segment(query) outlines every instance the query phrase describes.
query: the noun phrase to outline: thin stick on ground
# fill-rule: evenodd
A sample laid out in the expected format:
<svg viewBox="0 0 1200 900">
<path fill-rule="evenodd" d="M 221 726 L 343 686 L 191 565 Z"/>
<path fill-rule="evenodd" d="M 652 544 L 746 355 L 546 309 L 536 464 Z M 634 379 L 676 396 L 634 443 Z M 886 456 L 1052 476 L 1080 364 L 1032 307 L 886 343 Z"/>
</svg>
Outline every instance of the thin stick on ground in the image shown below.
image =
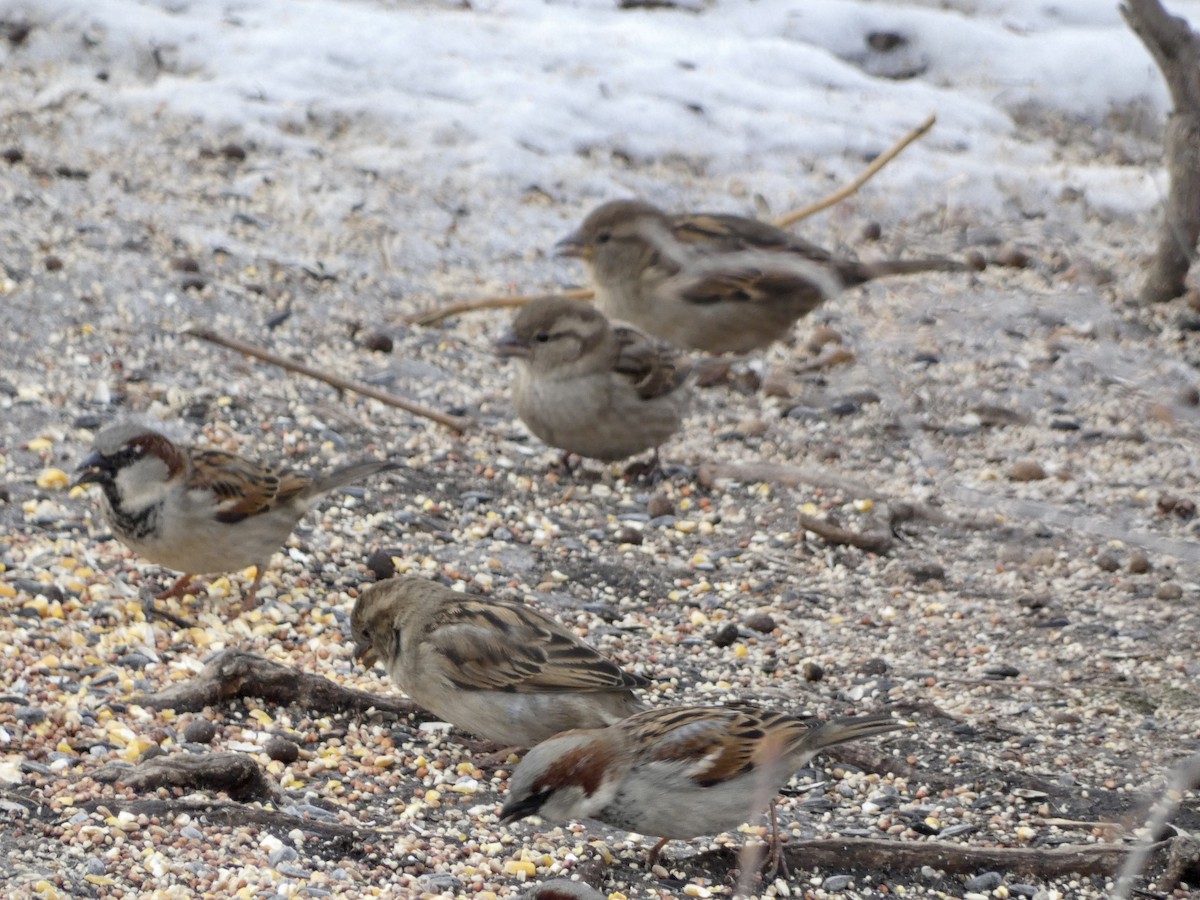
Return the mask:
<svg viewBox="0 0 1200 900">
<path fill-rule="evenodd" d="M 575 288 L 540 294 L 506 295 L 491 296 L 472 300 L 456 302 L 432 309 L 413 314 L 403 319 L 404 323 L 426 326 L 435 324 L 443 320 L 463 313 L 490 309 L 519 307 L 535 300 L 556 296 L 561 296 L 581 300 L 590 300 L 594 295 L 594 291 L 586 288 Z"/>
<path fill-rule="evenodd" d="M 866 532 L 858 532 L 847 529 L 826 520 L 802 513 L 798 513 L 799 524 L 805 529 L 812 532 L 828 543 L 835 545 L 850 545 L 866 551 L 881 554 L 886 554 L 893 544 L 892 535 L 886 531 Z"/>
<path fill-rule="evenodd" d="M 775 220 L 777 227 L 786 228 L 851 196 L 910 144 L 930 130 L 936 122 L 936 116 L 932 113 L 924 122 L 879 156 L 858 176 L 850 183 L 821 199 L 800 209 L 791 212 Z M 406 324 L 431 325 L 451 317 L 480 310 L 518 307 L 537 299 L 548 296 L 564 296 L 582 300 L 589 300 L 595 295 L 591 289 L 565 289 L 545 293 L 503 296 L 492 296 L 471 300 L 459 301 L 414 314 L 404 319 Z"/>
<path fill-rule="evenodd" d="M 786 228 L 798 222 L 838 203 L 855 193 L 868 181 L 908 146 L 929 131 L 936 122 L 936 114 L 930 114 L 928 118 L 885 152 L 880 155 L 857 177 L 853 181 L 823 198 L 778 218 L 774 221 L 777 227 Z"/>
<path fill-rule="evenodd" d="M 465 432 L 472 424 L 470 419 L 440 412 L 362 383 L 341 377 L 306 364 L 293 360 L 238 339 L 223 335 L 203 326 L 192 325 L 182 330 L 184 334 L 217 344 L 290 371 L 305 375 L 324 382 L 341 390 L 347 390 L 436 422 L 459 433 Z"/>
</svg>

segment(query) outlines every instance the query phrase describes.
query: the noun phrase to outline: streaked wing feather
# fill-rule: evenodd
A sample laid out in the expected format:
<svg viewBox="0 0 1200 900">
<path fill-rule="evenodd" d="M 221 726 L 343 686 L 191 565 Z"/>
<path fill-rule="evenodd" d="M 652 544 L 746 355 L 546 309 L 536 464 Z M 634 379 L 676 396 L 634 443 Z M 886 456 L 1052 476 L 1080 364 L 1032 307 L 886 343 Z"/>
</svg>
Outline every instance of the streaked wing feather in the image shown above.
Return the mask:
<svg viewBox="0 0 1200 900">
<path fill-rule="evenodd" d="M 192 471 L 188 480 L 188 489 L 210 489 L 220 500 L 217 520 L 230 524 L 264 513 L 297 494 L 309 484 L 310 479 L 289 470 L 265 466 L 224 451 L 216 450 L 194 451 L 191 457 Z"/>
<path fill-rule="evenodd" d="M 751 250 L 793 253 L 813 262 L 828 262 L 833 258 L 828 251 L 774 226 L 751 218 L 725 214 L 694 213 L 676 216 L 672 221 L 674 238 L 703 252 L 731 253 Z"/>
<path fill-rule="evenodd" d="M 646 684 L 644 679 L 624 672 L 616 665 L 548 619 L 529 609 L 509 604 L 464 602 L 445 605 L 434 618 L 427 633 L 428 642 L 446 677 L 460 688 L 523 693 L 621 690 Z"/>
<path fill-rule="evenodd" d="M 666 395 L 679 388 L 687 378 L 690 367 L 680 354 L 672 348 L 650 338 L 634 328 L 619 325 L 612 328 L 618 340 L 618 352 L 612 370 L 630 378 L 635 385 L 639 396 L 646 400 Z"/>
<path fill-rule="evenodd" d="M 734 707 L 698 707 L 654 710 L 636 715 L 639 720 L 635 740 L 646 749 L 650 758 L 661 761 L 695 761 L 695 768 L 690 776 L 699 786 L 709 786 L 727 781 L 745 773 L 755 766 L 781 759 L 808 731 L 803 723 L 793 717 L 748 706 Z"/>
</svg>

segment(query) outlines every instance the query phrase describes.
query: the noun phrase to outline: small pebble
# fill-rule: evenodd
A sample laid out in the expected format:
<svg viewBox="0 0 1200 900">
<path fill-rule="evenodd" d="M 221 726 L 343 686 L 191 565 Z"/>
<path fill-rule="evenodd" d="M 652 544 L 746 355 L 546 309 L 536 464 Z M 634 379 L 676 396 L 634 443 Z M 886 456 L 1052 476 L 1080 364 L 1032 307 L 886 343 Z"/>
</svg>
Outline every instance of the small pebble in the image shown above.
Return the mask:
<svg viewBox="0 0 1200 900">
<path fill-rule="evenodd" d="M 395 577 L 395 565 L 392 558 L 392 554 L 381 549 L 371 553 L 366 562 L 366 566 L 369 571 L 373 572 L 377 580 L 382 581 Z"/>
<path fill-rule="evenodd" d="M 1172 581 L 1166 581 L 1159 586 L 1156 592 L 1156 598 L 1162 600 L 1178 600 L 1182 598 L 1183 594 L 1183 588 L 1178 582 Z"/>
<path fill-rule="evenodd" d="M 48 255 L 44 260 L 44 265 L 47 271 L 59 271 L 65 266 L 61 258 L 55 255 Z"/>
<path fill-rule="evenodd" d="M 1002 875 L 998 872 L 993 871 L 978 875 L 968 880 L 964 886 L 968 891 L 977 891 L 981 892 L 993 890 L 1001 885 L 1003 881 Z"/>
<path fill-rule="evenodd" d="M 1151 568 L 1149 557 L 1143 550 L 1135 550 L 1130 553 L 1128 564 L 1128 571 L 1135 574 L 1142 574 L 1148 572 Z"/>
<path fill-rule="evenodd" d="M 199 263 L 194 257 L 188 256 L 173 257 L 169 263 L 170 268 L 175 271 L 193 273 L 197 273 L 201 270 Z"/>
<path fill-rule="evenodd" d="M 622 544 L 640 545 L 643 541 L 643 535 L 641 530 L 630 526 L 621 526 L 614 534 L 614 539 L 617 543 Z"/>
<path fill-rule="evenodd" d="M 213 722 L 203 717 L 198 717 L 189 722 L 184 731 L 184 740 L 189 743 L 202 744 L 209 744 L 216 737 L 217 727 Z"/>
<path fill-rule="evenodd" d="M 650 499 L 647 504 L 647 512 L 652 519 L 673 515 L 675 510 L 673 502 L 663 493 L 656 493 Z"/>
<path fill-rule="evenodd" d="M 737 640 L 739 632 L 737 626 L 732 623 L 727 623 L 717 630 L 712 637 L 713 644 L 722 648 L 730 646 Z"/>
<path fill-rule="evenodd" d="M 1096 556 L 1095 561 L 1096 565 L 1102 570 L 1108 572 L 1113 572 L 1120 568 L 1120 562 L 1114 553 L 1106 551 Z"/>
<path fill-rule="evenodd" d="M 817 682 L 822 680 L 824 676 L 824 670 L 818 663 L 811 661 L 806 661 L 802 667 L 802 673 L 805 680 L 809 682 Z"/>
<path fill-rule="evenodd" d="M 379 353 L 388 354 L 392 352 L 394 347 L 394 340 L 390 335 L 377 331 L 371 331 L 364 335 L 360 341 L 361 346 L 370 351 Z"/>
<path fill-rule="evenodd" d="M 824 879 L 822 883 L 822 889 L 829 891 L 843 891 L 851 884 L 853 880 L 852 876 L 846 875 L 834 875 Z"/>
<path fill-rule="evenodd" d="M 880 657 L 874 657 L 865 661 L 860 668 L 860 672 L 865 675 L 881 675 L 887 673 L 890 667 L 886 660 Z"/>
<path fill-rule="evenodd" d="M 776 629 L 777 624 L 773 617 L 764 613 L 755 613 L 744 617 L 743 624 L 749 629 L 763 633 L 770 633 Z"/>
<path fill-rule="evenodd" d="M 940 563 L 933 561 L 927 561 L 914 564 L 908 567 L 908 572 L 917 583 L 933 580 L 945 580 L 945 572 L 944 568 Z"/>
<path fill-rule="evenodd" d="M 872 221 L 865 224 L 861 233 L 863 241 L 876 241 L 880 239 L 882 235 L 882 226 L 877 221 Z"/>
<path fill-rule="evenodd" d="M 995 263 L 1001 266 L 1015 268 L 1027 268 L 1031 263 L 1031 259 L 1028 253 L 1012 245 L 1006 245 L 998 251 L 995 257 Z"/>
<path fill-rule="evenodd" d="M 46 720 L 47 716 L 46 712 L 41 708 L 33 706 L 20 706 L 15 709 L 12 714 L 15 718 L 27 725 L 33 725 L 38 724 Z"/>
<path fill-rule="evenodd" d="M 295 762 L 299 755 L 299 746 L 291 740 L 279 737 L 273 737 L 266 744 L 265 751 L 269 758 L 288 764 Z"/>
<path fill-rule="evenodd" d="M 1014 463 L 1009 470 L 1009 478 L 1014 481 L 1023 482 L 1041 480 L 1047 477 L 1044 469 L 1036 460 L 1022 459 Z"/>
<path fill-rule="evenodd" d="M 1010 665 L 1004 664 L 986 666 L 983 671 L 990 678 L 1010 678 L 1017 677 L 1020 673 L 1019 669 Z"/>
<path fill-rule="evenodd" d="M 273 868 L 277 868 L 280 864 L 294 861 L 299 858 L 299 852 L 293 847 L 285 844 L 278 847 L 269 854 L 268 861 Z"/>
<path fill-rule="evenodd" d="M 982 271 L 986 269 L 988 264 L 987 258 L 985 254 L 977 249 L 972 249 L 963 254 L 963 261 L 967 268 L 972 271 Z"/>
</svg>

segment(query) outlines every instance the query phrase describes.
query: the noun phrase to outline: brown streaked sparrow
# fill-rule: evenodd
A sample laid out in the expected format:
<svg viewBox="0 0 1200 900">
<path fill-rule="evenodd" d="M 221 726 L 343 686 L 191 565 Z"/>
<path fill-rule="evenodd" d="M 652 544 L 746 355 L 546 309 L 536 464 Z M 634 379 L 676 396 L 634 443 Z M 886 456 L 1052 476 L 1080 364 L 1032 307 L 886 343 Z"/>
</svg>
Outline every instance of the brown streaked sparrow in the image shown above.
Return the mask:
<svg viewBox="0 0 1200 900">
<path fill-rule="evenodd" d="M 883 261 L 872 263 L 836 259 L 827 251 L 768 223 L 735 215 L 699 213 L 671 215 L 647 203 L 633 199 L 608 202 L 591 211 L 579 228 L 556 245 L 559 254 L 585 260 L 594 284 L 596 306 L 612 319 L 627 322 L 680 348 L 715 353 L 743 353 L 762 348 L 787 336 L 795 322 L 841 290 L 882 276 L 930 271 L 961 271 L 965 265 L 945 258 Z"/>
<path fill-rule="evenodd" d="M 796 717 L 745 704 L 664 708 L 641 712 L 607 727 L 564 732 L 532 748 L 512 773 L 508 798 L 501 809 L 501 821 L 509 822 L 533 815 L 558 823 L 587 818 L 642 834 L 662 837 L 648 857 L 652 866 L 668 839 L 684 839 L 731 830 L 768 808 L 793 773 L 823 748 L 907 727 L 886 714 L 836 719 L 812 727 Z M 772 861 L 779 866 L 779 837 L 772 835 Z"/>
<path fill-rule="evenodd" d="M 101 505 L 116 538 L 151 562 L 184 573 L 161 597 L 182 595 L 191 577 L 204 574 L 233 572 L 255 564 L 256 576 L 242 603 L 242 611 L 255 607 L 256 590 L 272 555 L 281 548 L 297 523 L 320 495 L 378 473 L 401 467 L 390 461 L 371 460 L 342 467 L 322 476 L 305 475 L 285 467 L 260 464 L 225 451 L 177 445 L 162 434 L 136 423 L 116 423 L 97 433 L 91 454 L 78 466 L 76 484 L 97 484 L 102 488 Z"/>
<path fill-rule="evenodd" d="M 614 462 L 653 448 L 656 462 L 658 447 L 679 429 L 690 398 L 686 380 L 691 367 L 672 349 L 631 328 L 611 325 L 605 316 L 589 303 L 555 296 L 529 302 L 515 318 L 509 332 L 495 345 L 498 354 L 518 360 L 518 372 L 512 389 L 517 415 L 540 440 L 569 454 Z"/>
<path fill-rule="evenodd" d="M 555 620 L 522 604 L 465 595 L 433 581 L 411 576 L 387 580 L 366 588 L 355 603 L 350 622 L 356 655 L 367 667 L 380 660 L 395 683 L 415 702 L 446 722 L 493 742 L 510 747 L 528 747 L 566 729 L 596 727 L 615 722 L 643 707 L 631 690 L 649 684 L 643 677 L 625 672 Z"/>
</svg>

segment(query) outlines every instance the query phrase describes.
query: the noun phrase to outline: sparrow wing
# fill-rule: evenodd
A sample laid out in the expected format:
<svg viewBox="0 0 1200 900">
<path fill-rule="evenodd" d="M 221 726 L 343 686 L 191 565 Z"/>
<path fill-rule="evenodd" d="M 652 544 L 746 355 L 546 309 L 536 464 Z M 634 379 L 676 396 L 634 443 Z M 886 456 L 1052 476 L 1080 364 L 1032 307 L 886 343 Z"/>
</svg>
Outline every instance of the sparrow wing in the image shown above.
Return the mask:
<svg viewBox="0 0 1200 900">
<path fill-rule="evenodd" d="M 696 213 L 675 216 L 672 220 L 672 232 L 675 239 L 697 251 L 705 254 L 762 251 L 794 254 L 812 262 L 827 263 L 834 259 L 828 251 L 774 226 L 751 218 L 725 214 Z"/>
<path fill-rule="evenodd" d="M 462 689 L 524 693 L 622 690 L 647 685 L 645 678 L 627 673 L 551 619 L 521 604 L 485 603 L 465 600 L 444 604 L 430 623 L 424 644 L 431 663 L 438 666 L 447 679 Z"/>
<path fill-rule="evenodd" d="M 187 485 L 188 490 L 208 490 L 218 498 L 217 520 L 229 524 L 237 523 L 247 518 L 264 513 L 301 493 L 311 484 L 311 479 L 289 469 L 262 465 L 228 452 L 217 450 L 199 450 L 192 453 Z"/>
<path fill-rule="evenodd" d="M 640 398 L 647 400 L 669 394 L 682 386 L 690 371 L 690 364 L 674 349 L 650 338 L 636 329 L 626 326 L 614 326 L 613 331 L 617 339 L 617 351 L 613 366 L 613 371 L 632 380 Z"/>
<path fill-rule="evenodd" d="M 758 767 L 782 763 L 791 749 L 809 731 L 802 722 L 790 716 L 747 705 L 720 707 L 684 707 L 653 710 L 633 716 L 626 722 L 633 727 L 634 740 L 642 757 L 655 762 L 691 764 L 689 776 L 698 786 L 705 787 L 731 780 Z"/>
</svg>

